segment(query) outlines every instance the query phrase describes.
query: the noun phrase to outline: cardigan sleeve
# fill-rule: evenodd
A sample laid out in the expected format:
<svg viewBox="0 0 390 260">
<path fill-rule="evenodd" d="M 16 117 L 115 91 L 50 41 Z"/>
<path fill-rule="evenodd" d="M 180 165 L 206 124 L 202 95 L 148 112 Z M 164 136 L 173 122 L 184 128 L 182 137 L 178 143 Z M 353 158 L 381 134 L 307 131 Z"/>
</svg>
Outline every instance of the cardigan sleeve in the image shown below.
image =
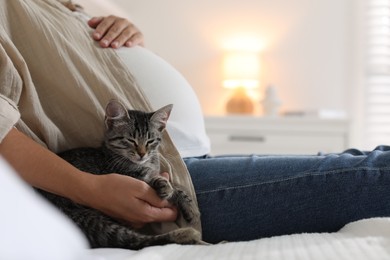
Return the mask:
<svg viewBox="0 0 390 260">
<path fill-rule="evenodd" d="M 22 80 L 15 66 L 11 59 L 8 55 L 9 54 L 4 48 L 0 40 L 0 143 L 12 128 L 20 119 L 20 115 L 17 104 L 19 100 L 21 91 L 23 84 Z"/>
<path fill-rule="evenodd" d="M 14 125 L 16 124 L 20 117 L 20 114 L 15 103 L 6 97 L 4 95 L 0 94 L 0 144 L 4 138 Z"/>
</svg>

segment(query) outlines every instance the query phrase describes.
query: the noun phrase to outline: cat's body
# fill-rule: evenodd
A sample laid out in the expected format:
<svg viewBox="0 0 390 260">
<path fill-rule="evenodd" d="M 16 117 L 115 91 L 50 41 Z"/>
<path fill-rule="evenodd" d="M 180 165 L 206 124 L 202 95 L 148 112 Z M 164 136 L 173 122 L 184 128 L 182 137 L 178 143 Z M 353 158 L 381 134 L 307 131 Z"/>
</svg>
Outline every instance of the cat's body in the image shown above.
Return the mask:
<svg viewBox="0 0 390 260">
<path fill-rule="evenodd" d="M 99 175 L 110 173 L 117 173 L 133 177 L 144 181 L 154 188 L 160 197 L 169 201 L 178 207 L 179 211 L 187 222 L 192 223 L 199 218 L 199 213 L 196 205 L 179 186 L 174 186 L 166 179 L 160 175 L 160 166 L 158 149 L 166 122 L 169 116 L 172 106 L 166 106 L 152 113 L 130 110 L 126 110 L 118 101 L 111 101 L 106 107 L 106 128 L 104 144 L 99 148 L 79 148 L 60 153 L 61 157 L 83 171 Z M 119 222 L 97 210 L 75 203 L 69 199 L 39 190 L 42 194 L 73 220 L 81 229 L 87 237 L 92 247 L 116 247 L 132 249 L 138 249 L 147 246 L 172 243 L 187 244 L 202 244 L 199 232 L 192 228 L 181 228 L 162 235 L 151 235 L 143 234 Z"/>
</svg>

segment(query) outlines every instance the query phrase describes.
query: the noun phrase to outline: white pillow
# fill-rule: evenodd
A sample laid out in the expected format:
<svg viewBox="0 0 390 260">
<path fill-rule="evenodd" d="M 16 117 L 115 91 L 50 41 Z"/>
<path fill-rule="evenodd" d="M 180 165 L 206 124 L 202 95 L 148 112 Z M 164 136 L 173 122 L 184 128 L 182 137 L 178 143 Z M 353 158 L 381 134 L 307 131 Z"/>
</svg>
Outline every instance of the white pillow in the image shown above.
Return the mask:
<svg viewBox="0 0 390 260">
<path fill-rule="evenodd" d="M 48 259 L 64 260 L 77 259 L 85 259 L 85 257 L 88 246 L 87 242 L 77 227 L 61 213 L 32 190 L 10 167 L 0 155 L 0 203 L 1 207 L 0 222 L 0 259 L 37 259 L 41 260 Z"/>
</svg>

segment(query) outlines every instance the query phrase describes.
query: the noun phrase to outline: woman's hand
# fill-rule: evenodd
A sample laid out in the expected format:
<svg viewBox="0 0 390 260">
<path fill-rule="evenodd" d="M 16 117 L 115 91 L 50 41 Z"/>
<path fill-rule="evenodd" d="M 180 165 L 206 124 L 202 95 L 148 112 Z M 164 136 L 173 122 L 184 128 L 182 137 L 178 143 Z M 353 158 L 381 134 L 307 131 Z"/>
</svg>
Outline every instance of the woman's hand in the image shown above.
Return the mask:
<svg viewBox="0 0 390 260">
<path fill-rule="evenodd" d="M 94 17 L 89 20 L 88 24 L 90 27 L 95 29 L 92 36 L 96 41 L 99 41 L 100 46 L 104 48 L 110 47 L 114 48 L 118 48 L 122 46 L 131 47 L 137 45 L 144 46 L 144 39 L 142 34 L 135 25 L 126 19 L 111 15 L 106 17 Z"/>
<path fill-rule="evenodd" d="M 166 201 L 159 198 L 153 188 L 141 180 L 117 174 L 108 174 L 106 175 L 96 175 L 96 178 L 92 182 L 91 188 L 92 193 L 86 200 L 86 204 L 99 210 L 113 217 L 131 224 L 133 227 L 138 228 L 148 223 L 155 222 L 162 222 L 175 221 L 177 217 L 177 209 L 175 208 Z"/>
</svg>

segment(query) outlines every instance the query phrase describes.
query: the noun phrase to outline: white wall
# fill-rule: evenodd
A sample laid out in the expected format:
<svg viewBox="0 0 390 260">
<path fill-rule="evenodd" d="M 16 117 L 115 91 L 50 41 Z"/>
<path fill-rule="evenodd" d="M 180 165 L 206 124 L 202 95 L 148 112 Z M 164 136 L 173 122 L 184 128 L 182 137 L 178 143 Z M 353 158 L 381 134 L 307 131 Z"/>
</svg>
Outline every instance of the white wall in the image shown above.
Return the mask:
<svg viewBox="0 0 390 260">
<path fill-rule="evenodd" d="M 353 73 L 351 66 L 351 50 L 355 49 L 353 38 L 354 0 L 212 0 L 161 1 L 151 0 L 112 0 L 107 2 L 118 7 L 111 9 L 105 5 L 104 10 L 98 10 L 98 6 L 90 4 L 91 0 L 80 0 L 91 13 L 100 14 L 112 12 L 128 15 L 145 34 L 147 47 L 166 59 L 182 73 L 192 85 L 199 97 L 205 114 L 222 114 L 224 99 L 228 93 L 221 86 L 222 77 L 221 64 L 224 40 L 239 34 L 253 35 L 261 40 L 262 76 L 261 80 L 262 86 L 261 93 L 265 85 L 271 83 L 277 87 L 283 104 L 282 110 L 306 109 L 307 110 L 324 108 L 352 110 L 350 85 L 353 81 L 350 77 Z M 92 2 L 105 2 L 101 0 Z"/>
</svg>

